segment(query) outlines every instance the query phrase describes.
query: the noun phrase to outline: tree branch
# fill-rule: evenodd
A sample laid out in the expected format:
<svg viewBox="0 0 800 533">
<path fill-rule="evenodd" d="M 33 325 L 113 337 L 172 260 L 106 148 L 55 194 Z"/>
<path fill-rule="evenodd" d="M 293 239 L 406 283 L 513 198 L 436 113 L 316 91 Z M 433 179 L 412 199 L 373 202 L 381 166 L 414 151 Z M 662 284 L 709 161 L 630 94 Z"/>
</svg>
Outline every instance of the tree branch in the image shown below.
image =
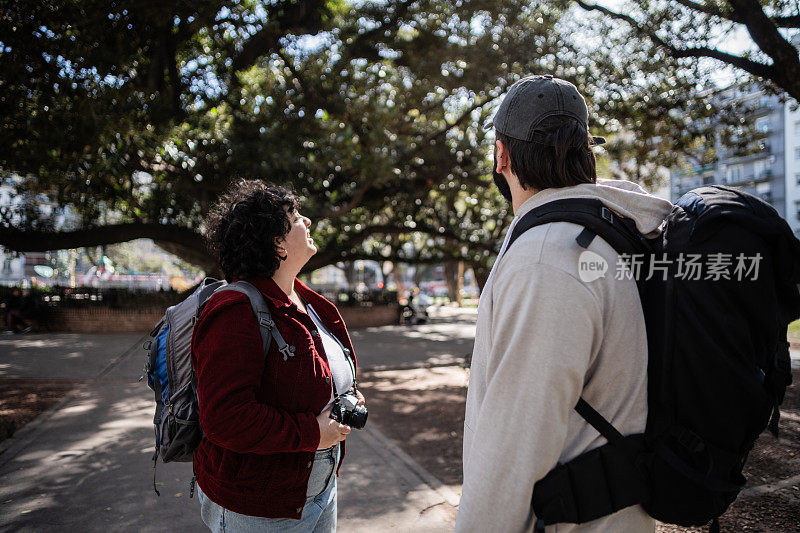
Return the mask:
<svg viewBox="0 0 800 533">
<path fill-rule="evenodd" d="M 677 3 L 695 11 L 700 12 L 732 22 L 743 24 L 747 24 L 748 19 L 734 10 L 728 11 L 724 11 L 712 5 L 691 0 L 675 0 Z M 796 28 L 800 27 L 800 15 L 777 15 L 768 17 L 775 26 L 789 28 Z"/>
<path fill-rule="evenodd" d="M 494 100 L 496 98 L 490 98 L 481 102 L 477 102 L 465 110 L 454 122 L 450 123 L 446 122 L 446 126 L 442 129 L 428 135 L 424 140 L 422 146 L 426 145 L 444 135 L 453 128 L 457 126 L 468 118 L 472 113 L 472 112 L 485 106 Z M 500 85 L 504 91 L 507 85 L 507 84 Z"/>
<path fill-rule="evenodd" d="M 728 0 L 736 14 L 747 21 L 745 25 L 751 37 L 758 47 L 772 59 L 780 68 L 775 70 L 773 79 L 797 99 L 800 100 L 800 60 L 797 49 L 783 37 L 772 20 L 766 15 L 761 4 L 758 0 Z M 785 86 L 786 82 L 795 84 L 794 90 Z M 780 80 L 784 80 L 782 84 Z"/>
<path fill-rule="evenodd" d="M 325 5 L 325 0 L 301 0 L 292 4 L 285 2 L 281 4 L 284 9 L 275 19 L 268 23 L 246 41 L 239 52 L 232 60 L 232 71 L 234 72 L 242 70 L 251 66 L 261 57 L 275 49 L 280 39 L 290 33 L 313 33 L 319 30 L 319 21 L 315 14 Z"/>
<path fill-rule="evenodd" d="M 214 272 L 218 268 L 214 257 L 207 251 L 204 238 L 194 230 L 175 224 L 135 223 L 121 223 L 69 231 L 57 231 L 23 230 L 8 226 L 0 226 L 0 246 L 19 252 L 38 252 L 113 244 L 143 238 L 150 238 L 167 251 L 190 263 L 200 266 L 208 272 Z"/>
<path fill-rule="evenodd" d="M 402 2 L 396 2 L 394 10 L 389 18 L 384 18 L 381 24 L 370 30 L 355 35 L 342 53 L 340 58 L 332 70 L 336 71 L 340 69 L 342 65 L 355 57 L 359 56 L 364 49 L 364 43 L 373 37 L 382 33 L 398 23 L 401 18 L 408 12 L 410 8 L 417 0 L 407 0 Z"/>
<path fill-rule="evenodd" d="M 337 218 L 342 216 L 349 212 L 360 204 L 368 190 L 371 188 L 375 181 L 375 176 L 370 176 L 365 180 L 363 185 L 357 190 L 350 201 L 346 204 L 336 208 L 322 211 L 316 214 L 316 218 Z"/>
<path fill-rule="evenodd" d="M 800 28 L 800 15 L 791 15 L 787 16 L 779 16 L 771 18 L 772 22 L 778 27 L 789 28 Z"/>
<path fill-rule="evenodd" d="M 603 6 L 587 3 L 581 0 L 575 0 L 579 6 L 588 11 L 597 11 L 611 18 L 628 23 L 636 32 L 649 38 L 657 45 L 665 49 L 675 58 L 692 58 L 709 57 L 729 64 L 759 77 L 776 81 L 780 76 L 777 70 L 772 66 L 748 59 L 744 57 L 731 54 L 709 47 L 701 46 L 686 48 L 680 48 L 667 42 L 659 36 L 654 29 L 635 20 L 632 16 L 616 12 Z M 785 88 L 792 96 L 799 97 L 792 93 L 791 86 Z M 800 93 L 800 88 L 794 91 Z"/>
</svg>

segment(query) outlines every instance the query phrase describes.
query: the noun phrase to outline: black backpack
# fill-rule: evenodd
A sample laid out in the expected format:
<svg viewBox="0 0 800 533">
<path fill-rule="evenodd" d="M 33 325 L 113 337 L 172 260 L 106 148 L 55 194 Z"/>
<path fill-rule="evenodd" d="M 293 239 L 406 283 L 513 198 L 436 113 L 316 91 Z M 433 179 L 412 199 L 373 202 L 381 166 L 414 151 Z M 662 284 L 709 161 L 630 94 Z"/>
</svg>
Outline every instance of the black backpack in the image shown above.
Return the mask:
<svg viewBox="0 0 800 533">
<path fill-rule="evenodd" d="M 769 204 L 749 194 L 722 185 L 694 189 L 679 199 L 668 216 L 663 233 L 657 239 L 645 239 L 636 229 L 633 221 L 616 215 L 598 199 L 565 199 L 544 204 L 527 213 L 514 228 L 508 247 L 527 229 L 550 222 L 565 221 L 585 226 L 575 241 L 585 249 L 597 235 L 609 243 L 632 269 L 635 256 L 642 260 L 642 275 L 637 280 L 647 330 L 648 346 L 648 414 L 645 434 L 623 436 L 582 398 L 574 409 L 609 442 L 553 469 L 533 486 L 532 505 L 537 518 L 537 532 L 554 523 L 586 523 L 638 503 L 657 521 L 693 527 L 711 522 L 712 529 L 718 529 L 717 518 L 726 511 L 746 482 L 741 470 L 758 436 L 767 426 L 777 436 L 779 408 L 792 377 L 787 332 L 788 324 L 800 316 L 800 243 L 787 224 Z M 698 279 L 695 254 L 714 263 L 712 268 L 701 261 Z M 647 279 L 651 264 L 658 273 Z M 686 258 L 695 257 L 691 272 Z M 720 274 L 725 263 L 729 280 Z"/>
</svg>

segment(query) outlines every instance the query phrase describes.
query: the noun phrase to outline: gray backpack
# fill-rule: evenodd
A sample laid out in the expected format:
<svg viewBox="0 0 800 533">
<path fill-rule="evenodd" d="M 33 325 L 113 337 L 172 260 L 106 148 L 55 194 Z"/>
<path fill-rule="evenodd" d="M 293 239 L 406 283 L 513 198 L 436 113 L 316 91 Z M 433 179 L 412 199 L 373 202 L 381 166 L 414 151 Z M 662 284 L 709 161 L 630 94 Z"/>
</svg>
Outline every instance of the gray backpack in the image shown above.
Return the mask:
<svg viewBox="0 0 800 533">
<path fill-rule="evenodd" d="M 203 435 L 199 422 L 199 414 L 196 377 L 191 362 L 191 343 L 194 326 L 205 304 L 214 293 L 227 290 L 240 292 L 248 297 L 259 325 L 265 354 L 273 338 L 285 360 L 293 356 L 293 347 L 288 346 L 275 325 L 263 296 L 258 289 L 249 283 L 241 281 L 230 283 L 206 277 L 190 296 L 181 302 L 168 308 L 163 318 L 149 334 L 153 339 L 146 342 L 143 347 L 149 353 L 144 369 L 149 386 L 155 393 L 156 408 L 153 422 L 155 427 L 154 480 L 154 491 L 159 494 L 155 482 L 155 469 L 159 454 L 165 463 L 175 461 L 190 463 Z"/>
</svg>

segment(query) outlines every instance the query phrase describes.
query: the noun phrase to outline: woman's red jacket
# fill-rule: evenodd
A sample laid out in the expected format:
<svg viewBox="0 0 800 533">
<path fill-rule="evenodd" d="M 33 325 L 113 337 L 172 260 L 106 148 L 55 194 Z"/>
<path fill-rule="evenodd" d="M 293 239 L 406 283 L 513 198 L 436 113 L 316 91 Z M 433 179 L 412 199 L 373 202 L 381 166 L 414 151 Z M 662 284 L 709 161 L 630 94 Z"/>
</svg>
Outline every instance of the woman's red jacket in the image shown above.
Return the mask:
<svg viewBox="0 0 800 533">
<path fill-rule="evenodd" d="M 192 342 L 192 361 L 197 377 L 200 421 L 204 436 L 194 456 L 194 468 L 198 484 L 210 499 L 229 510 L 246 515 L 275 518 L 300 518 L 306 498 L 307 483 L 320 437 L 316 416 L 329 402 L 332 393 L 331 374 L 319 332 L 309 316 L 297 308 L 271 278 L 247 279 L 264 294 L 276 325 L 287 343 L 294 348 L 294 356 L 284 360 L 273 340 L 265 357 L 258 326 L 247 296 L 233 291 L 224 291 L 214 295 L 206 304 L 195 327 Z M 336 306 L 295 279 L 295 291 L 312 306 L 330 332 L 353 354 L 353 347 L 344 323 Z M 343 441 L 341 457 L 345 457 Z"/>
</svg>

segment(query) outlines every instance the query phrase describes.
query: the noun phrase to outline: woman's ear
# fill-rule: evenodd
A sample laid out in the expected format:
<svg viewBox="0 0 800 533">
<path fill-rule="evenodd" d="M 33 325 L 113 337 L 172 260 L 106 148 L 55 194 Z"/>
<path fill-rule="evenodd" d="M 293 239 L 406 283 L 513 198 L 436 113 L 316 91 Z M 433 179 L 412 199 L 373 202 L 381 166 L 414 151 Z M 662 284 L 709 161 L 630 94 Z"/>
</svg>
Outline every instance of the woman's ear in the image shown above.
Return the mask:
<svg viewBox="0 0 800 533">
<path fill-rule="evenodd" d="M 287 259 L 288 255 L 284 247 L 285 239 L 276 237 L 274 240 L 274 244 L 279 252 L 279 260 L 284 261 Z M 281 256 L 280 254 L 284 254 Z"/>
</svg>

